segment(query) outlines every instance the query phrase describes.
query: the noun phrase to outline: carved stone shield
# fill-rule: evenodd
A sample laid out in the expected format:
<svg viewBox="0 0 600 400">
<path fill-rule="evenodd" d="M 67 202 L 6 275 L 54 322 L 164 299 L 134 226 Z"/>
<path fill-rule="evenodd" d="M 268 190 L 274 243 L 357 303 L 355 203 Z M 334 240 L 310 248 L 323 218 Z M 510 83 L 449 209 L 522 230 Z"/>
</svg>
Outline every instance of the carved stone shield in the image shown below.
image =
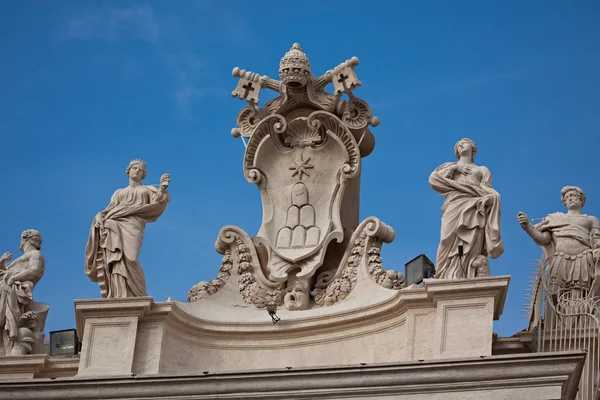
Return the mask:
<svg viewBox="0 0 600 400">
<path fill-rule="evenodd" d="M 343 230 L 340 218 L 340 206 L 347 180 L 355 177 L 360 169 L 360 154 L 353 135 L 335 115 L 325 111 L 315 111 L 307 117 L 298 117 L 288 123 L 283 116 L 275 114 L 265 118 L 257 126 L 248 144 L 244 162 L 245 176 L 250 182 L 258 185 L 261 193 L 263 209 L 263 220 L 256 239 L 267 247 L 269 255 L 268 266 L 271 279 L 285 281 L 289 272 L 294 271 L 299 278 L 309 279 L 321 264 L 328 244 L 334 239 L 341 243 L 343 239 Z"/>
</svg>

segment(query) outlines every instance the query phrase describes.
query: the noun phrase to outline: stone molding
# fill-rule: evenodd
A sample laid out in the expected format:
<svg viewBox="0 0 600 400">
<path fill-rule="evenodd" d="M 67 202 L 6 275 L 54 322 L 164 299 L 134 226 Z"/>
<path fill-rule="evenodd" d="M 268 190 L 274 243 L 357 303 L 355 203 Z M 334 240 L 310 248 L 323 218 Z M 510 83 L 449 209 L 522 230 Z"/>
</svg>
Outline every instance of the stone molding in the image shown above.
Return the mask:
<svg viewBox="0 0 600 400">
<path fill-rule="evenodd" d="M 555 399 L 574 400 L 577 390 L 577 385 L 586 355 L 582 352 L 541 353 L 480 358 L 444 360 L 403 363 L 272 370 L 248 372 L 213 374 L 209 372 L 193 375 L 129 376 L 94 378 L 59 378 L 55 380 L 43 379 L 0 382 L 0 392 L 7 398 L 18 400 L 34 398 L 38 400 L 60 399 L 154 399 L 159 398 L 195 400 L 216 399 L 347 399 L 352 398 L 393 399 L 495 399 L 528 400 Z"/>
<path fill-rule="evenodd" d="M 33 355 L 13 356 L 6 356 L 0 357 L 0 380 L 44 378 L 71 377 L 77 373 L 79 362 L 79 357 L 51 358 L 44 354 L 31 354 Z"/>
</svg>

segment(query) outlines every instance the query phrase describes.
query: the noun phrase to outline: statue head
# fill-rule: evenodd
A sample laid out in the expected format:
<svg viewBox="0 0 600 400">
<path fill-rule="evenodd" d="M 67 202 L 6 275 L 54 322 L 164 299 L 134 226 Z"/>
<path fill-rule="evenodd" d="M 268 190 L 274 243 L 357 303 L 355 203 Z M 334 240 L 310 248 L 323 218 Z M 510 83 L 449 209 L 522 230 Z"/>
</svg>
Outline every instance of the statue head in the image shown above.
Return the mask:
<svg viewBox="0 0 600 400">
<path fill-rule="evenodd" d="M 146 178 L 146 164 L 143 160 L 137 159 L 133 159 L 130 163 L 126 170 L 127 175 L 132 179 L 139 182 Z"/>
<path fill-rule="evenodd" d="M 21 236 L 20 251 L 24 251 L 25 244 L 30 244 L 38 250 L 40 250 L 42 242 L 42 237 L 39 231 L 32 229 L 28 229 L 23 232 Z"/>
<path fill-rule="evenodd" d="M 281 60 L 280 63 L 279 75 L 282 83 L 291 88 L 299 88 L 305 86 L 308 82 L 311 76 L 310 64 L 308 59 L 298 43 L 294 43 L 292 47 L 284 56 Z"/>
<path fill-rule="evenodd" d="M 467 152 L 471 152 L 471 161 L 474 162 L 474 157 L 477 151 L 477 146 L 474 141 L 468 138 L 464 138 L 455 143 L 454 151 L 457 158 L 460 159 L 461 155 Z"/>
<path fill-rule="evenodd" d="M 586 202 L 586 196 L 583 190 L 576 186 L 567 186 L 562 188 L 561 193 L 561 199 L 564 205 L 569 209 L 582 209 Z"/>
<path fill-rule="evenodd" d="M 294 282 L 285 295 L 284 300 L 286 307 L 290 310 L 302 310 L 308 308 L 309 303 L 310 299 L 307 281 L 301 281 L 299 280 Z"/>
</svg>

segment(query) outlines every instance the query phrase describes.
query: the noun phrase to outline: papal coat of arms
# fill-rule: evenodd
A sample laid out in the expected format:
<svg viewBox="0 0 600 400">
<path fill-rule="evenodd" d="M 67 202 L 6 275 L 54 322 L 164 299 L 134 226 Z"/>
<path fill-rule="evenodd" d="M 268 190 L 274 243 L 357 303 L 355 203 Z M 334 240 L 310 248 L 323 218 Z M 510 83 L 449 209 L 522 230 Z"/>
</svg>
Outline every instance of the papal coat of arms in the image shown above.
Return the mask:
<svg viewBox="0 0 600 400">
<path fill-rule="evenodd" d="M 239 127 L 232 130 L 232 136 L 242 138 L 246 147 L 244 158 L 244 173 L 247 180 L 258 186 L 262 199 L 263 217 L 259 232 L 252 238 L 239 228 L 230 226 L 222 229 L 216 248 L 225 254 L 219 275 L 212 282 L 200 282 L 189 291 L 188 300 L 194 301 L 216 293 L 235 272 L 238 276 L 238 287 L 245 302 L 261 307 L 269 303 L 284 303 L 288 309 L 300 309 L 333 304 L 344 299 L 353 288 L 358 262 L 363 258 L 373 279 L 388 288 L 400 289 L 403 277 L 394 271 L 385 271 L 381 266 L 379 252 L 382 241 L 393 241 L 393 230 L 374 217 L 358 223 L 361 160 L 374 149 L 374 138 L 368 127 L 379 125 L 379 119 L 373 116 L 367 103 L 353 95 L 353 90 L 361 84 L 353 69 L 360 62 L 355 56 L 319 77 L 313 76 L 308 58 L 297 43 L 281 59 L 278 80 L 235 68 L 232 75 L 240 80 L 232 95 L 250 103 L 240 111 L 237 120 Z M 277 91 L 280 95 L 259 109 L 259 94 L 262 88 Z M 333 95 L 324 90 L 331 82 L 334 88 Z"/>
</svg>

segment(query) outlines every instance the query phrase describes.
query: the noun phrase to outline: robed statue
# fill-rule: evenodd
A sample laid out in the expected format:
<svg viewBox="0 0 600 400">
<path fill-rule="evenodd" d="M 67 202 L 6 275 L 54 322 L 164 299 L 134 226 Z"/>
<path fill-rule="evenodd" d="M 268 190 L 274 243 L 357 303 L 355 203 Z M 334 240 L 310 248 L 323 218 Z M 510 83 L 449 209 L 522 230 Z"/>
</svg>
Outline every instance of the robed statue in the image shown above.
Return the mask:
<svg viewBox="0 0 600 400">
<path fill-rule="evenodd" d="M 504 250 L 501 238 L 500 223 L 500 197 L 497 191 L 492 188 L 492 177 L 488 168 L 474 164 L 474 157 L 477 151 L 477 146 L 472 140 L 465 138 L 455 144 L 454 151 L 458 161 L 444 163 L 433 171 L 429 179 L 429 183 L 435 191 L 443 195 L 445 199 L 442 208 L 441 235 L 436 258 L 436 278 L 447 279 L 471 278 L 489 275 L 489 267 L 488 256 L 494 259 L 499 257 Z"/>
<path fill-rule="evenodd" d="M 142 244 L 146 223 L 156 221 L 164 211 L 170 198 L 167 188 L 170 183 L 170 174 L 163 174 L 161 178 L 159 188 L 141 183 L 146 176 L 146 163 L 140 160 L 132 160 L 125 171 L 129 177 L 129 186 L 117 190 L 113 195 L 107 208 L 96 215 L 91 227 L 85 255 L 85 272 L 92 281 L 98 282 L 102 297 L 108 298 L 138 297 L 147 295 L 145 277 L 139 261 L 139 255 Z"/>
</svg>

